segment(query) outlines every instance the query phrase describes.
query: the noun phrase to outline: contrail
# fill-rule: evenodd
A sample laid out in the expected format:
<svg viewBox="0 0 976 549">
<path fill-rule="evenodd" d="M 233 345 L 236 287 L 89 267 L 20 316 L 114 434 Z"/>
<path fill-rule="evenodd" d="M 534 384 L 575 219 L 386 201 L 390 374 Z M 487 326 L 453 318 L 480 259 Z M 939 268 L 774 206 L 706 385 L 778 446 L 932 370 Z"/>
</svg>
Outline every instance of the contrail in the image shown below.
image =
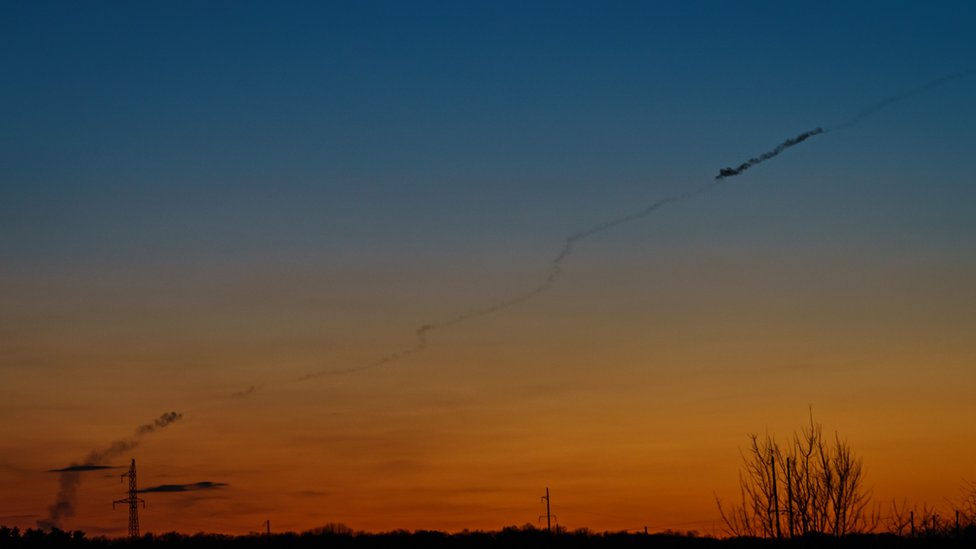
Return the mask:
<svg viewBox="0 0 976 549">
<path fill-rule="evenodd" d="M 138 446 L 141 442 L 142 437 L 155 432 L 182 418 L 182 414 L 174 412 L 166 412 L 151 423 L 139 426 L 132 437 L 115 441 L 106 448 L 100 451 L 92 451 L 82 462 L 62 469 L 60 473 L 59 484 L 59 489 L 55 503 L 48 508 L 49 518 L 37 520 L 37 527 L 44 529 L 50 529 L 60 527 L 62 519 L 73 516 L 75 512 L 75 505 L 78 487 L 81 480 L 81 472 L 99 466 L 103 461 L 117 457 L 125 452 Z"/>
<path fill-rule="evenodd" d="M 428 347 L 427 335 L 431 332 L 470 320 L 489 315 L 527 301 L 548 290 L 562 276 L 562 264 L 572 253 L 576 245 L 594 235 L 621 225 L 638 220 L 650 215 L 663 206 L 690 198 L 710 191 L 720 184 L 725 178 L 737 176 L 752 167 L 775 157 L 787 149 L 797 145 L 814 136 L 852 127 L 862 120 L 893 103 L 909 98 L 955 80 L 976 74 L 976 68 L 937 78 L 919 87 L 885 99 L 863 109 L 843 124 L 825 129 L 818 127 L 785 140 L 774 148 L 735 167 L 722 168 L 711 182 L 690 191 L 670 196 L 653 203 L 638 211 L 609 220 L 568 236 L 560 250 L 550 262 L 547 276 L 539 285 L 525 292 L 483 308 L 474 310 L 438 321 L 420 325 L 414 330 L 415 340 L 411 346 L 362 365 L 338 369 L 319 370 L 300 377 L 299 382 L 327 376 L 349 374 L 374 369 L 422 351 Z M 253 391 L 253 387 L 235 394 L 243 397 Z"/>
</svg>

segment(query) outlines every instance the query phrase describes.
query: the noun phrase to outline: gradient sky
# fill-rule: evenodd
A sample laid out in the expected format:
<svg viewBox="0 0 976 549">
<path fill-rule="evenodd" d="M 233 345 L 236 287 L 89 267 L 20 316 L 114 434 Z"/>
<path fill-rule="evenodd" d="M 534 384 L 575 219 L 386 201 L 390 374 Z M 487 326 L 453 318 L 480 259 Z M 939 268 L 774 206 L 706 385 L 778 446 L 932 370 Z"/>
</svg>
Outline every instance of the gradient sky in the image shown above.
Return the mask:
<svg viewBox="0 0 976 549">
<path fill-rule="evenodd" d="M 567 236 L 707 183 L 714 175 L 808 129 L 837 126 L 869 105 L 944 75 L 976 68 L 976 6 L 971 2 L 827 2 L 535 3 L 493 2 L 220 2 L 7 2 L 0 24 L 0 523 L 26 527 L 45 517 L 58 489 L 55 472 L 172 409 L 186 416 L 109 465 L 139 464 L 140 484 L 227 483 L 214 490 L 148 494 L 142 530 L 244 533 L 263 528 L 302 530 L 335 521 L 363 530 L 487 528 L 537 522 L 546 485 L 561 526 L 711 530 L 719 525 L 714 497 L 736 498 L 739 451 L 752 431 L 786 436 L 813 411 L 828 432 L 840 431 L 862 455 L 877 500 L 944 506 L 976 472 L 973 387 L 976 377 L 976 192 L 971 161 L 976 144 L 976 76 L 962 78 L 883 108 L 851 129 L 819 135 L 711 191 L 585 239 L 576 246 L 555 286 L 526 302 L 429 333 L 429 347 L 378 368 L 298 382 L 305 373 L 361 367 L 414 345 L 414 329 L 504 301 L 540 285 Z M 110 503 L 124 495 L 115 470 L 83 473 L 77 511 L 62 527 L 115 535 L 125 533 L 126 515 Z"/>
</svg>

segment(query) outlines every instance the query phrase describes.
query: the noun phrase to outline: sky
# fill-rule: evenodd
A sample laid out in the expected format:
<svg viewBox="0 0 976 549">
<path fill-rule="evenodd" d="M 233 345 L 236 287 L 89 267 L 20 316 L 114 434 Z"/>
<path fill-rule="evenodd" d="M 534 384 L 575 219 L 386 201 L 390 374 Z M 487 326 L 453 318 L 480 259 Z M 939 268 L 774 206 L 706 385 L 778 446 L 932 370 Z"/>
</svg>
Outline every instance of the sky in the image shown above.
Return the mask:
<svg viewBox="0 0 976 549">
<path fill-rule="evenodd" d="M 0 523 L 25 528 L 49 519 L 63 469 L 121 441 L 138 443 L 97 465 L 126 466 L 135 458 L 141 487 L 185 484 L 196 490 L 144 493 L 143 531 L 246 533 L 264 528 L 301 531 L 337 521 L 358 530 L 495 528 L 539 522 L 546 486 L 560 525 L 567 528 L 721 530 L 715 499 L 738 498 L 737 474 L 750 432 L 786 438 L 813 416 L 859 452 L 876 501 L 945 507 L 976 474 L 973 386 L 976 381 L 976 191 L 971 163 L 976 144 L 976 75 L 963 76 L 891 103 L 842 129 L 859 112 L 937 79 L 976 68 L 976 6 L 970 2 L 817 2 L 336 2 L 6 2 L 0 20 L 0 481 Z M 127 526 L 119 468 L 79 472 L 74 514 L 58 521 L 62 528 L 122 536 Z M 828 130 L 717 186 L 713 176 L 818 126 Z M 170 411 L 180 420 L 136 438 L 136 430 Z M 647 214 L 610 227 L 603 225 L 686 193 Z M 557 262 L 568 238 L 594 228 Z"/>
</svg>

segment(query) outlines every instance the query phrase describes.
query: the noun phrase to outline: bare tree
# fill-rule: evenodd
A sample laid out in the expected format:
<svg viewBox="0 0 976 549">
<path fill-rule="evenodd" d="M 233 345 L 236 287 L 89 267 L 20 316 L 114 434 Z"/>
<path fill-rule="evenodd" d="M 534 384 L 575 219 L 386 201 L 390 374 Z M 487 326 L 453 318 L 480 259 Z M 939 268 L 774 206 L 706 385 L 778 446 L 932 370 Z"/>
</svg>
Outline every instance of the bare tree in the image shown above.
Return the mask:
<svg viewBox="0 0 976 549">
<path fill-rule="evenodd" d="M 794 433 L 784 449 L 768 433 L 763 437 L 751 434 L 749 451 L 742 453 L 743 467 L 739 476 L 741 503 L 727 508 L 717 501 L 720 513 L 728 533 L 735 536 L 780 537 L 784 529 L 790 536 L 817 533 L 839 536 L 851 533 L 872 531 L 878 526 L 880 513 L 869 508 L 872 493 L 864 487 L 863 463 L 848 442 L 835 434 L 832 440 L 825 438 L 821 425 L 815 422 L 811 413 L 809 425 Z"/>
<path fill-rule="evenodd" d="M 976 482 L 970 481 L 965 481 L 962 488 L 962 499 L 959 511 L 961 515 L 960 521 L 963 527 L 969 527 L 976 526 Z"/>
<path fill-rule="evenodd" d="M 771 460 L 775 460 L 780 451 L 776 443 L 768 434 L 762 440 L 757 434 L 751 434 L 749 452 L 740 452 L 744 463 L 744 469 L 739 472 L 739 480 L 741 504 L 725 510 L 719 501 L 719 509 L 727 529 L 731 535 L 755 537 L 772 537 L 774 533 L 773 487 Z"/>
<path fill-rule="evenodd" d="M 903 501 L 900 505 L 892 500 L 889 511 L 884 523 L 885 530 L 899 536 L 909 536 L 912 532 L 912 522 L 914 518 L 914 508 L 910 509 L 907 503 Z"/>
</svg>

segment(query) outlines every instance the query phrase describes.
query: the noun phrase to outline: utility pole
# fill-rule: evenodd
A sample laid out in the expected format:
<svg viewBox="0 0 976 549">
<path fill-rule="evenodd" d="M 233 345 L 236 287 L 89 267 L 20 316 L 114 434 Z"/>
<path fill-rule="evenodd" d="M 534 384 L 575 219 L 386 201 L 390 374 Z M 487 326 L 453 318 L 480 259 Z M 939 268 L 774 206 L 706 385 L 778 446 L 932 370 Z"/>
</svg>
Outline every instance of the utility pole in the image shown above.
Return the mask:
<svg viewBox="0 0 976 549">
<path fill-rule="evenodd" d="M 771 453 L 770 457 L 772 484 L 772 489 L 774 513 L 773 517 L 775 521 L 775 531 L 777 539 L 781 539 L 780 517 L 779 514 L 778 495 L 776 477 L 775 454 Z"/>
<path fill-rule="evenodd" d="M 121 475 L 121 479 L 124 483 L 125 478 L 129 477 L 129 484 L 128 497 L 113 502 L 113 510 L 116 504 L 128 503 L 129 513 L 129 523 L 128 530 L 130 539 L 138 539 L 140 536 L 140 531 L 138 513 L 138 507 L 140 502 L 145 509 L 145 501 L 138 497 L 135 461 L 133 457 L 129 470 Z"/>
<path fill-rule="evenodd" d="M 546 505 L 546 512 L 547 528 L 547 532 L 551 534 L 552 532 L 552 528 L 551 523 L 552 517 L 551 513 L 549 488 L 546 486 L 546 495 L 541 497 L 541 500 L 545 501 Z"/>
<path fill-rule="evenodd" d="M 788 518 L 789 537 L 792 539 L 794 536 L 794 526 L 792 500 L 792 481 L 791 458 L 787 457 L 786 460 L 786 472 L 787 486 L 788 506 L 787 510 Z"/>
<path fill-rule="evenodd" d="M 266 529 L 266 542 L 270 542 L 271 532 L 270 523 L 270 519 L 269 519 L 265 521 Z"/>
</svg>

